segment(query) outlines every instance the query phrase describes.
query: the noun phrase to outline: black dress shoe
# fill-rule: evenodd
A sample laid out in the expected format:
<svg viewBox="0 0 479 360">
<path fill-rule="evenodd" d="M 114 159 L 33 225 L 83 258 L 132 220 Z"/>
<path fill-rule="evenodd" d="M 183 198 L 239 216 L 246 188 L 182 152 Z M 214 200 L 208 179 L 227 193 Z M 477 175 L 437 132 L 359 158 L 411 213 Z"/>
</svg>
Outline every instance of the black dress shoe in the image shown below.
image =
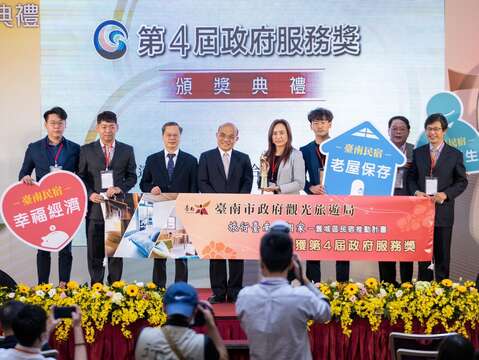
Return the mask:
<svg viewBox="0 0 479 360">
<path fill-rule="evenodd" d="M 208 302 L 212 304 L 224 303 L 226 302 L 226 298 L 227 297 L 223 296 L 214 295 L 208 298 Z"/>
</svg>

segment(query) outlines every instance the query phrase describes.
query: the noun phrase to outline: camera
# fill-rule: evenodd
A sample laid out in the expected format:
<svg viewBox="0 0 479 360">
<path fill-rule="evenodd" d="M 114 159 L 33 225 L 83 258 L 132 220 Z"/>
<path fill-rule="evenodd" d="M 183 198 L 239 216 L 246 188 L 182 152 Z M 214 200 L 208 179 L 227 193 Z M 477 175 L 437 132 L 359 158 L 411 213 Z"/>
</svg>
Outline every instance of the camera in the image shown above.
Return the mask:
<svg viewBox="0 0 479 360">
<path fill-rule="evenodd" d="M 68 306 L 66 307 L 54 307 L 53 312 L 54 317 L 55 319 L 64 318 L 70 318 L 72 317 L 72 313 L 76 311 L 74 306 Z"/>
<path fill-rule="evenodd" d="M 197 311 L 194 319 L 193 326 L 198 327 L 203 326 L 207 323 L 206 322 L 203 312 L 199 311 Z M 200 302 L 199 304 L 198 302 L 198 307 L 201 307 L 210 311 L 213 315 L 214 316 L 213 308 L 204 303 Z"/>
</svg>

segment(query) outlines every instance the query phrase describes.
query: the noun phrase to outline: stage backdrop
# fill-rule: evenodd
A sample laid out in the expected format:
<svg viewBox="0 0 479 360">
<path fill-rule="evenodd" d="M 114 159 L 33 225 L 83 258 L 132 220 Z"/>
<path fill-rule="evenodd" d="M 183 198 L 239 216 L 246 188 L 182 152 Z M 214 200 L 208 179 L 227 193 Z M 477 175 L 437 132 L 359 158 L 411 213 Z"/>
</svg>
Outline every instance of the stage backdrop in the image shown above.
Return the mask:
<svg viewBox="0 0 479 360">
<path fill-rule="evenodd" d="M 161 148 L 160 125 L 173 119 L 184 126 L 183 149 L 196 155 L 215 144 L 214 134 L 218 123 L 235 120 L 240 129 L 239 149 L 248 152 L 255 163 L 266 144 L 266 131 L 272 119 L 282 117 L 291 121 L 294 135 L 293 143 L 297 148 L 313 138 L 306 119 L 307 111 L 317 106 L 329 107 L 335 114 L 332 133 L 336 135 L 363 121 L 370 121 L 385 134 L 387 118 L 401 113 L 412 121 L 411 142 L 416 142 L 426 115 L 426 103 L 433 94 L 443 90 L 455 91 L 464 102 L 464 118 L 477 128 L 477 87 L 450 81 L 447 69 L 476 76 L 479 46 L 473 40 L 479 32 L 479 25 L 474 17 L 479 9 L 477 1 L 386 1 L 382 2 L 328 1 L 303 1 L 300 6 L 283 1 L 253 5 L 248 1 L 198 3 L 185 1 L 169 2 L 126 1 L 80 2 L 30 1 L 40 7 L 25 9 L 20 1 L 10 0 L 2 2 L 3 19 L 0 23 L 0 38 L 2 46 L 0 73 L 9 85 L 3 88 L 0 98 L 0 114 L 2 121 L 0 160 L 3 172 L 0 182 L 2 190 L 15 180 L 27 143 L 41 137 L 43 122 L 41 112 L 54 105 L 64 106 L 69 114 L 66 136 L 80 143 L 95 139 L 91 131 L 95 115 L 104 108 L 118 112 L 120 120 L 120 139 L 134 145 L 138 162 L 142 166 L 147 155 Z M 453 248 L 452 276 L 475 277 L 479 250 L 475 209 L 479 207 L 477 191 L 477 175 L 472 175 L 468 190 L 458 201 Z M 17 278 L 34 282 L 33 268 L 34 254 L 23 247 L 17 247 L 8 234 L 0 229 L 2 262 Z M 280 79 L 281 87 L 272 86 Z M 81 237 L 73 243 L 83 244 Z M 202 77 L 198 90 L 198 76 Z"/>
</svg>

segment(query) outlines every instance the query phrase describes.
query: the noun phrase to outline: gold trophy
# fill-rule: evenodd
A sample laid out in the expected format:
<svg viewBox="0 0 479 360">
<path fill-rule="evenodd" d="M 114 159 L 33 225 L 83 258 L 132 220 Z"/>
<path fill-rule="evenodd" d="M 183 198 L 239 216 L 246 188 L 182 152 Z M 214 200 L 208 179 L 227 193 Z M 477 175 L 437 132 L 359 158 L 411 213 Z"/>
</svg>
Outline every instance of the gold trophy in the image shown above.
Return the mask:
<svg viewBox="0 0 479 360">
<path fill-rule="evenodd" d="M 269 164 L 268 159 L 265 153 L 263 153 L 260 157 L 260 189 L 262 190 L 268 187 L 268 178 Z"/>
</svg>

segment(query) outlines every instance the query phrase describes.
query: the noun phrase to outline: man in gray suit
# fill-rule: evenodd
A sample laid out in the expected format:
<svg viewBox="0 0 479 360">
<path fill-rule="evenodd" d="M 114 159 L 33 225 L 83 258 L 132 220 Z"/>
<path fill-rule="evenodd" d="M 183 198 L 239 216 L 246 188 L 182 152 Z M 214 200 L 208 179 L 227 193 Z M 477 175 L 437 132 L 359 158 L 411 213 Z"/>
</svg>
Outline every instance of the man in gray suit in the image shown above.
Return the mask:
<svg viewBox="0 0 479 360">
<path fill-rule="evenodd" d="M 104 271 L 103 260 L 105 256 L 105 242 L 104 238 L 105 226 L 100 203 L 106 198 L 111 198 L 125 194 L 136 184 L 137 179 L 134 152 L 131 146 L 115 140 L 118 127 L 116 114 L 110 111 L 104 111 L 97 116 L 97 124 L 96 129 L 100 139 L 96 141 L 82 146 L 80 150 L 78 174 L 82 179 L 86 187 L 89 200 L 86 221 L 88 267 L 92 284 L 98 282 L 102 283 L 104 278 Z M 121 258 L 108 258 L 108 265 L 109 270 L 108 279 L 108 284 L 121 279 L 123 262 Z"/>
<path fill-rule="evenodd" d="M 395 146 L 403 152 L 407 159 L 406 165 L 398 168 L 396 178 L 394 193 L 395 196 L 410 196 L 406 185 L 407 172 L 411 165 L 413 156 L 414 145 L 406 142 L 410 132 L 410 124 L 408 119 L 403 116 L 393 116 L 388 123 L 388 130 L 391 142 L 393 142 Z M 391 262 L 379 262 L 379 266 L 380 280 L 386 282 L 398 285 L 396 278 L 396 262 Z M 411 282 L 413 273 L 413 262 L 400 262 L 400 268 L 401 282 Z"/>
</svg>

